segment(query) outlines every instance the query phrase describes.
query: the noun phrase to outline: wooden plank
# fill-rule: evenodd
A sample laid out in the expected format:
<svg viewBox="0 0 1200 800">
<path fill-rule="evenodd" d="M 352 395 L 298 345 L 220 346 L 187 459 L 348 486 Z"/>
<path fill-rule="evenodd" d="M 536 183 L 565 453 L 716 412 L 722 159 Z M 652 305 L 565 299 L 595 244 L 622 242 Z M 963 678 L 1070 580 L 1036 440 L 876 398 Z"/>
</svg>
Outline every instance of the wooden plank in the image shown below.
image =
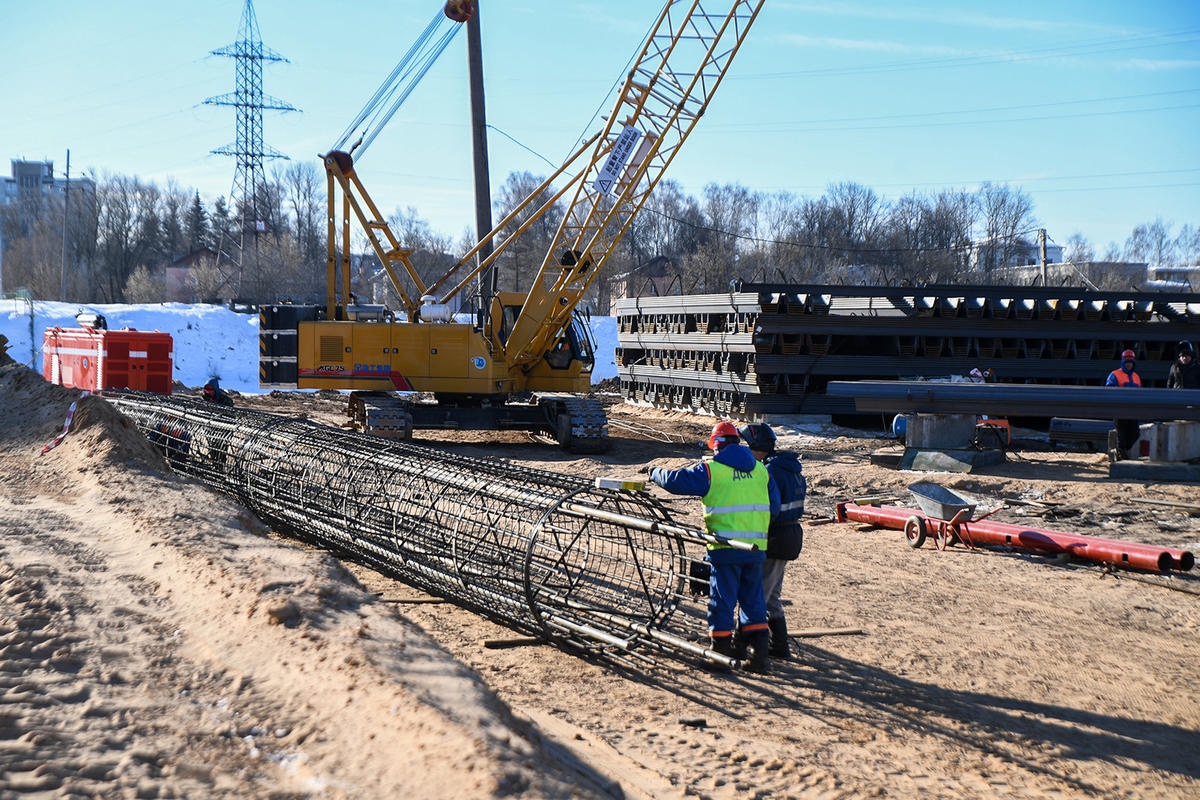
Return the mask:
<svg viewBox="0 0 1200 800">
<path fill-rule="evenodd" d="M 866 635 L 866 630 L 859 628 L 826 628 L 824 629 L 809 629 L 793 632 L 789 632 L 789 637 L 802 638 L 811 638 L 840 635 Z"/>
<path fill-rule="evenodd" d="M 1185 511 L 1190 514 L 1200 514 L 1200 504 L 1196 504 L 1165 500 L 1161 500 L 1146 498 L 1130 498 L 1131 502 L 1145 504 L 1164 506 Z"/>
</svg>

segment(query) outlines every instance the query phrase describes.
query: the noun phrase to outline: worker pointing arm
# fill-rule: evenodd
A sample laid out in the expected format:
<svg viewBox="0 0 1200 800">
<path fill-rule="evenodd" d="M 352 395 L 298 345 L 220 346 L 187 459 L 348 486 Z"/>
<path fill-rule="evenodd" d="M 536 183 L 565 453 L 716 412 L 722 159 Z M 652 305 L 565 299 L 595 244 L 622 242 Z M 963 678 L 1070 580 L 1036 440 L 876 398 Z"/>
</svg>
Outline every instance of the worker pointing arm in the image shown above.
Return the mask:
<svg viewBox="0 0 1200 800">
<path fill-rule="evenodd" d="M 653 469 L 650 479 L 673 494 L 700 496 L 703 502 L 705 528 L 710 533 L 756 546 L 754 550 L 743 550 L 716 543 L 708 544 L 705 560 L 710 564 L 708 622 L 712 650 L 721 655 L 733 657 L 734 613 L 740 607 L 741 628 L 754 652 L 748 668 L 755 671 L 766 671 L 768 667 L 769 631 L 761 577 L 771 516 L 780 512 L 779 494 L 766 469 L 741 442 L 737 430 L 730 422 L 721 422 L 714 427 L 707 444 L 715 453 L 713 460 L 677 470 Z"/>
</svg>

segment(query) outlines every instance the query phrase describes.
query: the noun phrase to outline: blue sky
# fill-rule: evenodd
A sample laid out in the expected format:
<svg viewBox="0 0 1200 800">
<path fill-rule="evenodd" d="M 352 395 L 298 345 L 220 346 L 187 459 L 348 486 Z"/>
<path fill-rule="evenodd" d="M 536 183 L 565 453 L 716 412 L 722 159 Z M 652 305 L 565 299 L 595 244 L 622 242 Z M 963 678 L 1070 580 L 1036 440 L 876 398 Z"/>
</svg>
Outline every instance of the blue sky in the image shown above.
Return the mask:
<svg viewBox="0 0 1200 800">
<path fill-rule="evenodd" d="M 1155 2 L 829 3 L 768 0 L 729 76 L 667 176 L 698 196 L 706 183 L 737 183 L 754 190 L 817 196 L 832 182 L 857 181 L 888 197 L 995 181 L 1019 186 L 1032 196 L 1036 216 L 1057 243 L 1081 232 L 1098 249 L 1125 239 L 1135 225 L 1156 219 L 1200 227 L 1200 1 Z M 197 188 L 207 199 L 229 193 L 234 161 L 208 152 L 234 140 L 234 110 L 201 104 L 205 98 L 234 90 L 234 62 L 207 53 L 236 40 L 243 0 L 211 0 L 205 3 L 56 0 L 28 3 L 0 0 L 0 74 L 5 95 L 0 117 L 0 158 L 52 159 L 60 173 L 69 146 L 73 172 L 120 173 Z M 489 139 L 493 190 L 514 170 L 550 171 L 530 150 L 556 162 L 566 155 L 624 69 L 659 6 L 641 1 L 481 0 Z M 264 68 L 264 91 L 303 110 L 265 115 L 265 142 L 294 159 L 312 159 L 329 148 L 440 5 L 439 1 L 257 0 L 255 7 L 264 44 L 291 60 Z M 435 229 L 456 237 L 474 224 L 464 34 L 458 37 L 359 164 L 359 174 L 382 209 L 413 206 Z"/>
</svg>

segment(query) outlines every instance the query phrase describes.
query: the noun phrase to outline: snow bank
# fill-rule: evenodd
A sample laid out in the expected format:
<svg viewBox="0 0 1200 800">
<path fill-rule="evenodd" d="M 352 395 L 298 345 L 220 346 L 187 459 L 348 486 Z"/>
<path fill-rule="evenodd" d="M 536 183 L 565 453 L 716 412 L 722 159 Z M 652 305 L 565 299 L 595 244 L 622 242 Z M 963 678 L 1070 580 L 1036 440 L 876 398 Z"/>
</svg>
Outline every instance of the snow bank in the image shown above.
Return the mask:
<svg viewBox="0 0 1200 800">
<path fill-rule="evenodd" d="M 134 305 L 104 304 L 82 305 L 47 301 L 0 300 L 0 333 L 9 339 L 9 356 L 40 371 L 42 367 L 41 345 L 44 331 L 53 326 L 78 328 L 74 316 L 84 309 L 104 315 L 110 329 L 133 328 L 138 330 L 167 332 L 172 336 L 174 348 L 174 379 L 192 387 L 200 387 L 211 376 L 219 377 L 223 388 L 245 393 L 260 393 L 267 391 L 258 386 L 258 314 L 234 313 L 223 306 L 179 303 Z M 617 375 L 614 352 L 617 345 L 616 319 L 612 317 L 592 317 L 592 326 L 597 345 L 593 382 Z"/>
</svg>

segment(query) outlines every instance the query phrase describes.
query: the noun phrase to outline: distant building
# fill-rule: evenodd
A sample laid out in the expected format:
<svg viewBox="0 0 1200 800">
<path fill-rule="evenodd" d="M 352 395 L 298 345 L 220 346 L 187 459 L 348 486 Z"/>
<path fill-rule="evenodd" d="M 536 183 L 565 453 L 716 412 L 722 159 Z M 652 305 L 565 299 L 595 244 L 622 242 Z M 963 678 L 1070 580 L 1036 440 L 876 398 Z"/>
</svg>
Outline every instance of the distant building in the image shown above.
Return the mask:
<svg viewBox="0 0 1200 800">
<path fill-rule="evenodd" d="M 1163 291 L 1175 291 L 1192 292 L 1200 288 L 1200 266 L 1188 266 L 1159 266 L 1149 267 L 1147 271 L 1147 288 Z"/>
<path fill-rule="evenodd" d="M 1145 289 L 1156 288 L 1146 282 L 1150 271 L 1146 262 L 1102 262 L 1092 261 L 1073 263 L 1049 263 L 1046 269 L 1047 284 L 1051 286 L 1094 286 L 1106 289 Z M 1015 267 L 1004 270 L 1002 274 L 1004 279 L 1017 285 L 1037 285 L 1041 279 L 1041 265 Z"/>
<path fill-rule="evenodd" d="M 61 196 L 66 190 L 67 182 L 65 177 L 54 176 L 54 161 L 29 161 L 18 159 L 11 159 L 11 177 L 5 177 L 0 185 L 0 204 L 11 204 L 24 197 L 53 194 Z M 95 195 L 95 184 L 92 179 L 82 176 L 70 178 L 71 191 L 81 191 L 89 195 Z"/>
<path fill-rule="evenodd" d="M 611 291 L 608 314 L 615 314 L 615 302 L 620 299 L 644 295 L 651 296 L 663 296 L 669 294 L 678 276 L 671 259 L 665 256 L 656 256 L 631 270 L 612 277 L 610 283 Z M 677 293 L 682 293 L 682 286 L 675 286 Z"/>
<path fill-rule="evenodd" d="M 178 302 L 189 303 L 197 301 L 195 286 L 191 274 L 192 267 L 203 262 L 216 263 L 218 253 L 207 247 L 192 252 L 176 260 L 166 267 L 165 276 L 164 297 L 167 302 Z"/>
<path fill-rule="evenodd" d="M 968 263 L 971 269 L 984 271 L 1017 267 L 1040 265 L 1040 249 L 1037 242 L 1018 239 L 1016 241 L 984 239 L 972 241 L 968 255 Z M 1046 242 L 1046 255 L 1048 263 L 1059 263 L 1063 262 L 1064 246 Z"/>
</svg>

